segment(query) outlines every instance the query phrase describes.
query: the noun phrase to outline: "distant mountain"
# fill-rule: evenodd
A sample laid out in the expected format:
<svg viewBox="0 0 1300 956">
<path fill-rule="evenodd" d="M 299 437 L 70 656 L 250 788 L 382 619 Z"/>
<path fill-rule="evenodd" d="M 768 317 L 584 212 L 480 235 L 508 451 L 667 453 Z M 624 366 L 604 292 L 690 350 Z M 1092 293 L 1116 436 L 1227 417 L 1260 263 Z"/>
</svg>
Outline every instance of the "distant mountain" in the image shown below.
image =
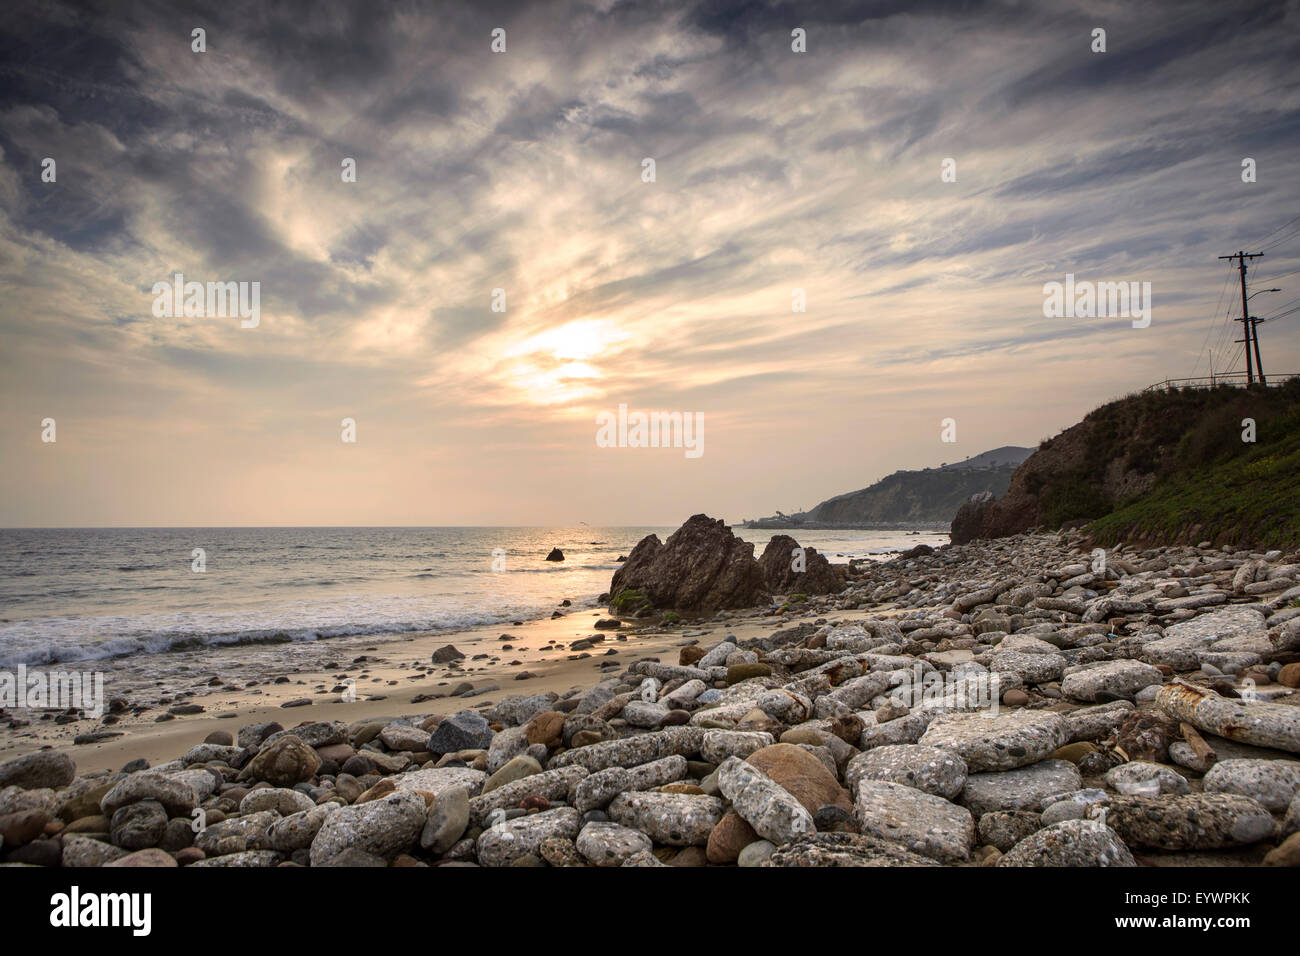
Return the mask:
<svg viewBox="0 0 1300 956">
<path fill-rule="evenodd" d="M 1002 446 L 1002 447 L 985 452 L 961 462 L 942 465 L 941 468 L 946 469 L 980 468 L 1007 465 L 1017 466 L 1029 457 L 1033 449 L 1016 446 Z"/>
<path fill-rule="evenodd" d="M 962 503 L 973 495 L 986 491 L 1003 495 L 1016 468 L 1032 453 L 1033 449 L 1014 446 L 1004 446 L 961 461 L 918 471 L 897 471 L 867 488 L 830 498 L 809 511 L 791 515 L 781 515 L 744 522 L 747 527 L 761 528 L 910 527 L 925 525 L 946 527 Z"/>
</svg>

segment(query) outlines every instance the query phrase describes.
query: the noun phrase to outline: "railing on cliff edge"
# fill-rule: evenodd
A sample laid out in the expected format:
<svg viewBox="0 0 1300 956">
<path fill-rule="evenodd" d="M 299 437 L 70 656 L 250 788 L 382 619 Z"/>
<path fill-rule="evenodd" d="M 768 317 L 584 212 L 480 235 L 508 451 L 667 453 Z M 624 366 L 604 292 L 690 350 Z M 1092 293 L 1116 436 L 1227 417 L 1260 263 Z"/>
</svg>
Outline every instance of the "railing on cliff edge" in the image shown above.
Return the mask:
<svg viewBox="0 0 1300 956">
<path fill-rule="evenodd" d="M 1247 372 L 1234 372 L 1202 377 L 1178 379 L 1167 379 L 1144 388 L 1144 392 L 1190 388 L 1212 388 L 1224 385 L 1239 387 L 1247 385 Z M 1266 377 L 1268 386 L 1273 387 L 1300 375 L 1300 373 L 1268 373 Z"/>
</svg>

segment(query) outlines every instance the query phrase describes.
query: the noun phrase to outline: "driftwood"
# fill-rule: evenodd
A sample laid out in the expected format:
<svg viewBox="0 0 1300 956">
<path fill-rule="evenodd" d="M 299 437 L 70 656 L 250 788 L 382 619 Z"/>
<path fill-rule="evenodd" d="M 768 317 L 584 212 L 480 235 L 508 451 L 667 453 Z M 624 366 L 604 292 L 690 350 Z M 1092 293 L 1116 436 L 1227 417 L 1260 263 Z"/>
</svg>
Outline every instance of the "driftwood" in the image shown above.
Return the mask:
<svg viewBox="0 0 1300 956">
<path fill-rule="evenodd" d="M 1180 730 L 1185 741 L 1195 753 L 1199 765 L 1206 770 L 1217 761 L 1217 754 L 1213 749 L 1204 739 L 1192 724 L 1184 721 L 1180 723 Z"/>
<path fill-rule="evenodd" d="M 1162 686 L 1156 697 L 1156 705 L 1171 718 L 1191 724 L 1194 728 L 1242 743 L 1300 753 L 1300 707 L 1257 701 L 1244 701 L 1225 698 L 1206 688 L 1177 679 Z"/>
</svg>

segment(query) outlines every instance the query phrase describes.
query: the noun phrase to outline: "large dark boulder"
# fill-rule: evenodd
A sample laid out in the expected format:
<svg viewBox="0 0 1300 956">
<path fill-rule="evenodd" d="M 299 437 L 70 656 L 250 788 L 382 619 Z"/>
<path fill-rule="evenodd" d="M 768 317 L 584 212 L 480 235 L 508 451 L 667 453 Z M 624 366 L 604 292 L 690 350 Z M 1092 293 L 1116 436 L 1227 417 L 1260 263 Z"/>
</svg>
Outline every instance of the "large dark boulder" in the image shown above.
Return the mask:
<svg viewBox="0 0 1300 956">
<path fill-rule="evenodd" d="M 995 500 L 994 495 L 987 491 L 972 496 L 961 505 L 951 522 L 950 533 L 952 544 L 961 545 L 986 536 L 984 528 L 986 517 Z"/>
<path fill-rule="evenodd" d="M 770 540 L 759 561 L 767 589 L 784 594 L 799 593 L 807 595 L 816 595 L 838 593 L 846 586 L 842 569 L 831 565 L 829 561 L 813 547 L 803 548 L 802 571 L 795 571 L 797 552 L 800 547 L 795 539 L 787 535 L 775 535 Z"/>
<path fill-rule="evenodd" d="M 736 537 L 723 521 L 699 514 L 693 516 L 663 543 L 654 534 L 643 538 L 613 576 L 610 592 L 611 609 L 618 613 L 634 610 L 640 595 L 654 608 L 694 613 L 755 606 L 770 601 L 762 570 L 753 555 L 754 546 Z"/>
</svg>

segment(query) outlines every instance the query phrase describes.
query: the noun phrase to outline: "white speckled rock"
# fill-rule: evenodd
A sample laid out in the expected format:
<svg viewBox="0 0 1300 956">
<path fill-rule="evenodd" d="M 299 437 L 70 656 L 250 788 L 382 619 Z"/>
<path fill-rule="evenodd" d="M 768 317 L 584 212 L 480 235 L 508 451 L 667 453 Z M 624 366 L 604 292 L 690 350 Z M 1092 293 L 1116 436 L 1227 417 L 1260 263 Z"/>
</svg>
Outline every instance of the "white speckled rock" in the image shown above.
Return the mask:
<svg viewBox="0 0 1300 956">
<path fill-rule="evenodd" d="M 242 837 L 245 844 L 244 849 L 267 849 L 264 843 L 269 827 L 281 817 L 273 810 L 261 811 L 232 817 L 208 826 L 195 836 L 194 845 L 210 857 L 218 855 L 218 850 L 223 839 L 235 836 Z"/>
<path fill-rule="evenodd" d="M 1057 680 L 1062 676 L 1066 663 L 1065 658 L 1058 653 L 1031 653 L 1012 650 L 998 650 L 991 654 L 987 664 L 990 671 L 1000 673 L 1005 672 L 1015 674 L 1027 683 L 1036 684 Z"/>
<path fill-rule="evenodd" d="M 286 788 L 258 788 L 250 791 L 240 803 L 239 812 L 245 814 L 271 810 L 285 817 L 301 812 L 310 810 L 317 805 L 306 795 L 298 791 Z"/>
<path fill-rule="evenodd" d="M 1218 762 L 1204 775 L 1203 783 L 1205 792 L 1233 793 L 1253 798 L 1275 813 L 1283 813 L 1300 792 L 1300 761 L 1259 759 L 1231 759 Z"/>
<path fill-rule="evenodd" d="M 1174 796 L 1116 796 L 1108 805 L 1093 807 L 1089 812 L 1089 818 L 1104 820 L 1129 847 L 1147 847 L 1174 851 L 1214 849 L 1251 844 L 1270 837 L 1275 825 L 1272 816 L 1258 801 L 1234 794 L 1218 793 L 1194 793 Z"/>
<path fill-rule="evenodd" d="M 1108 827 L 1094 820 L 1073 819 L 1049 825 L 1022 839 L 998 861 L 998 866 L 1055 867 L 1131 867 L 1137 865 L 1129 849 L 1116 833 Z"/>
<path fill-rule="evenodd" d="M 859 748 L 864 751 L 880 747 L 907 744 L 915 744 L 924 735 L 935 716 L 935 712 L 920 710 L 882 723 L 865 725 L 859 739 Z"/>
<path fill-rule="evenodd" d="M 1033 765 L 1012 770 L 968 775 L 960 801 L 977 816 L 996 811 L 1013 810 L 1041 811 L 1044 798 L 1053 794 L 1078 790 L 1082 784 L 1082 778 L 1074 764 L 1060 760 L 1047 760 Z"/>
<path fill-rule="evenodd" d="M 610 803 L 608 813 L 612 820 L 647 834 L 656 844 L 677 846 L 706 845 L 711 831 L 723 816 L 724 808 L 721 799 L 708 796 L 652 792 L 633 792 L 620 794 Z"/>
<path fill-rule="evenodd" d="M 802 835 L 817 832 L 811 814 L 795 797 L 756 767 L 736 757 L 729 757 L 717 769 L 718 788 L 731 802 L 738 815 L 762 837 L 778 845 L 790 842 Z"/>
<path fill-rule="evenodd" d="M 537 854 L 542 842 L 552 837 L 560 837 L 572 840 L 578 835 L 582 816 L 575 808 L 563 807 L 509 820 L 485 830 L 479 837 L 476 845 L 478 861 L 482 866 L 505 866 L 518 857 Z"/>
<path fill-rule="evenodd" d="M 105 816 L 111 817 L 116 810 L 126 805 L 148 799 L 156 800 L 173 816 L 189 816 L 190 811 L 198 805 L 199 798 L 190 784 L 156 770 L 145 770 L 130 774 L 114 786 L 102 799 L 100 805 Z"/>
<path fill-rule="evenodd" d="M 754 732 L 714 730 L 705 733 L 701 747 L 701 753 L 705 760 L 719 765 L 730 757 L 744 758 L 758 750 L 774 743 L 773 735 L 765 732 Z"/>
<path fill-rule="evenodd" d="M 649 702 L 642 700 L 632 700 L 625 705 L 621 713 L 622 718 L 634 727 L 651 728 L 656 726 L 668 715 L 669 709 L 665 704 Z"/>
<path fill-rule="evenodd" d="M 1014 769 L 1038 762 L 1066 743 L 1069 735 L 1067 725 L 1061 717 L 1050 712 L 1021 710 L 1016 712 L 993 715 L 982 713 L 941 715 L 934 720 L 919 741 L 922 745 L 931 746 L 957 754 L 965 761 L 971 773 Z"/>
<path fill-rule="evenodd" d="M 944 862 L 960 862 L 968 859 L 975 835 L 975 822 L 969 811 L 942 798 L 902 784 L 867 779 L 859 782 L 855 793 L 854 812 L 861 833 L 897 842 L 909 850 Z"/>
<path fill-rule="evenodd" d="M 854 756 L 845 768 L 844 779 L 851 792 L 855 791 L 859 781 L 865 779 L 880 780 L 909 786 L 951 801 L 961 793 L 968 775 L 966 764 L 959 756 L 933 747 L 904 744 L 878 747 Z"/>
<path fill-rule="evenodd" d="M 389 859 L 408 848 L 418 838 L 426 818 L 425 796 L 413 791 L 397 791 L 389 795 L 363 804 L 340 808 L 329 815 L 311 843 L 310 858 L 313 866 L 323 863 L 350 846 L 382 858 Z"/>
<path fill-rule="evenodd" d="M 466 767 L 446 767 L 420 770 L 389 777 L 399 791 L 419 791 L 437 795 L 454 788 L 464 788 L 470 797 L 478 795 L 488 777 L 485 772 Z"/>
<path fill-rule="evenodd" d="M 627 769 L 615 767 L 599 771 L 577 781 L 570 789 L 569 802 L 581 811 L 602 808 L 621 792 L 647 790 L 683 779 L 687 774 L 687 760 L 678 754 Z"/>
<path fill-rule="evenodd" d="M 600 742 L 571 749 L 551 760 L 548 767 L 552 770 L 573 766 L 580 766 L 593 773 L 611 767 L 630 767 L 661 757 L 660 744 L 656 734 L 642 734 L 628 737 Z"/>
<path fill-rule="evenodd" d="M 1061 691 L 1063 695 L 1074 700 L 1094 702 L 1105 692 L 1120 697 L 1131 697 L 1144 687 L 1162 684 L 1164 680 L 1162 673 L 1157 667 L 1134 660 L 1113 660 L 1082 664 L 1067 670 L 1061 684 Z"/>
<path fill-rule="evenodd" d="M 620 866 L 639 852 L 651 850 L 653 845 L 649 837 L 639 831 L 611 822 L 592 822 L 583 827 L 576 840 L 576 847 L 583 857 L 594 865 L 603 867 Z"/>
<path fill-rule="evenodd" d="M 1142 652 L 1144 659 L 1154 665 L 1166 664 L 1178 672 L 1195 669 L 1199 663 L 1199 653 L 1222 639 L 1266 631 L 1263 614 L 1254 608 L 1239 606 L 1211 611 L 1167 628 L 1162 638 L 1143 645 Z"/>
<path fill-rule="evenodd" d="M 430 735 L 428 731 L 408 725 L 396 724 L 389 724 L 381 732 L 378 737 L 390 751 L 409 752 L 426 752 Z"/>
<path fill-rule="evenodd" d="M 309 848 L 328 816 L 339 809 L 340 805 L 331 801 L 304 811 L 287 816 L 272 823 L 266 832 L 266 843 L 272 849 L 284 852 L 291 852 L 295 850 Z"/>
<path fill-rule="evenodd" d="M 524 797 L 537 794 L 549 801 L 565 800 L 574 784 L 588 775 L 587 770 L 580 766 L 571 766 L 530 775 L 503 785 L 487 793 L 470 799 L 471 824 L 481 823 L 493 809 L 516 807 Z"/>
<path fill-rule="evenodd" d="M 192 769 L 168 774 L 169 778 L 187 784 L 193 788 L 200 802 L 215 792 L 217 785 L 217 778 L 211 773 L 204 769 Z"/>
</svg>

